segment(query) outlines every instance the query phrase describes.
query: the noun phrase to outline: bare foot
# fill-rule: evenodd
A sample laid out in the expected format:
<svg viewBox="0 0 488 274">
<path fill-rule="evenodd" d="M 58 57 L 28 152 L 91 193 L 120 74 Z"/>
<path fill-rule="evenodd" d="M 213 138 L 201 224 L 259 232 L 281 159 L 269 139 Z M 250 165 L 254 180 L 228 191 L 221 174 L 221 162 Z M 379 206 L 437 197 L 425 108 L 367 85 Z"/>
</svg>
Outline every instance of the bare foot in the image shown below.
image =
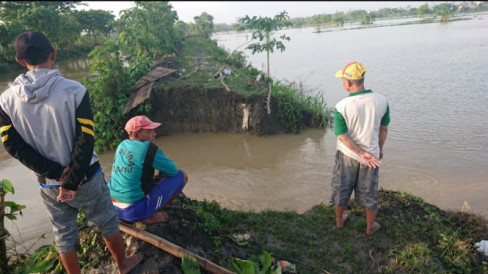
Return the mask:
<svg viewBox="0 0 488 274">
<path fill-rule="evenodd" d="M 367 229 L 366 231 L 366 235 L 370 236 L 374 234 L 377 230 L 381 228 L 381 225 L 377 222 L 375 221 L 372 228 Z"/>
<path fill-rule="evenodd" d="M 124 266 L 119 268 L 119 274 L 126 274 L 130 272 L 133 269 L 142 261 L 142 257 L 138 254 L 133 254 L 125 259 L 124 262 Z"/>
<path fill-rule="evenodd" d="M 336 221 L 336 226 L 338 229 L 342 229 L 344 225 L 348 218 L 348 215 L 345 213 L 343 213 L 342 217 L 342 221 L 340 223 Z"/>
<path fill-rule="evenodd" d="M 168 218 L 168 214 L 165 212 L 157 212 L 153 214 L 153 215 L 146 219 L 142 221 L 145 224 L 149 224 L 165 222 Z"/>
</svg>

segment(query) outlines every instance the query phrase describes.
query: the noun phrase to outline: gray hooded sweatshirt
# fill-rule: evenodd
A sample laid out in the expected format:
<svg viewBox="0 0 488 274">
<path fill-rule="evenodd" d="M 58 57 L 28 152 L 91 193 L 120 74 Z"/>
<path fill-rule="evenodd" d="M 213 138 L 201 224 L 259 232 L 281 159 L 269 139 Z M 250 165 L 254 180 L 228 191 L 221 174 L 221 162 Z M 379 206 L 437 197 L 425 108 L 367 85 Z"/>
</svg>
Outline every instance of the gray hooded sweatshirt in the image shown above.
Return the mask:
<svg viewBox="0 0 488 274">
<path fill-rule="evenodd" d="M 11 87 L 0 95 L 0 123 L 2 142 L 8 152 L 37 174 L 48 178 L 46 184 L 57 185 L 61 184 L 65 189 L 76 190 L 85 177 L 91 175 L 94 171 L 99 169 L 98 156 L 93 150 L 94 144 L 94 129 L 93 116 L 88 94 L 84 86 L 75 81 L 64 78 L 58 70 L 38 69 L 27 72 L 17 77 Z M 69 166 L 70 168 L 62 183 L 57 181 L 64 168 Z"/>
</svg>

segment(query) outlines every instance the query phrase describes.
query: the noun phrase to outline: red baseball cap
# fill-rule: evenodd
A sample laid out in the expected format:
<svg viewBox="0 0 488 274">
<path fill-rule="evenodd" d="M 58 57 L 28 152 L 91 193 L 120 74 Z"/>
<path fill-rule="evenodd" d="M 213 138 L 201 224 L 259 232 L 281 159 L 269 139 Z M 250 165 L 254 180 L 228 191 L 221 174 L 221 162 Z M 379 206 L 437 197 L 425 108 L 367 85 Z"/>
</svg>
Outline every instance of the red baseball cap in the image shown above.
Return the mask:
<svg viewBox="0 0 488 274">
<path fill-rule="evenodd" d="M 125 126 L 125 130 L 130 134 L 132 132 L 136 132 L 142 129 L 154 129 L 160 126 L 162 124 L 160 123 L 156 123 L 151 121 L 148 117 L 144 115 L 139 115 L 141 116 L 136 116 L 132 118 L 127 122 Z"/>
</svg>

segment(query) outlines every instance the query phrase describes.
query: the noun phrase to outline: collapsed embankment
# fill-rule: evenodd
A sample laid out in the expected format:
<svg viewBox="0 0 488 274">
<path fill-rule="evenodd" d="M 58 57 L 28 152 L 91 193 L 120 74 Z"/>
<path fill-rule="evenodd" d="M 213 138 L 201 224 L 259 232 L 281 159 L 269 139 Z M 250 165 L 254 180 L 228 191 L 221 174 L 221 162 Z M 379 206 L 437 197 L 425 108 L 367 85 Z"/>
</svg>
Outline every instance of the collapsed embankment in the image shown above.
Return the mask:
<svg viewBox="0 0 488 274">
<path fill-rule="evenodd" d="M 270 107 L 272 113 L 268 114 L 266 105 L 268 96 L 264 93 L 247 96 L 236 92 L 229 92 L 222 88 L 207 89 L 191 86 L 177 86 L 170 88 L 154 85 L 150 99 L 151 111 L 146 115 L 154 120 L 162 123 L 161 127 L 156 130 L 157 134 L 161 136 L 185 132 L 217 132 L 246 133 L 258 135 L 265 135 L 290 133 L 290 125 L 285 122 L 280 115 L 281 111 L 278 100 L 272 97 Z M 300 120 L 296 121 L 298 128 L 319 127 L 320 123 L 315 117 L 311 111 L 302 111 Z"/>
<path fill-rule="evenodd" d="M 272 101 L 271 115 L 266 113 L 266 96 L 261 94 L 249 96 L 233 92 L 228 92 L 223 89 L 214 89 L 206 90 L 196 87 L 175 87 L 167 90 L 155 88 L 151 98 L 151 104 L 154 111 L 151 115 L 158 121 L 164 123 L 157 134 L 168 135 L 173 133 L 188 132 L 223 132 L 242 133 L 247 132 L 254 133 L 258 135 L 277 134 L 286 132 L 282 129 L 279 121 L 277 103 Z"/>
</svg>

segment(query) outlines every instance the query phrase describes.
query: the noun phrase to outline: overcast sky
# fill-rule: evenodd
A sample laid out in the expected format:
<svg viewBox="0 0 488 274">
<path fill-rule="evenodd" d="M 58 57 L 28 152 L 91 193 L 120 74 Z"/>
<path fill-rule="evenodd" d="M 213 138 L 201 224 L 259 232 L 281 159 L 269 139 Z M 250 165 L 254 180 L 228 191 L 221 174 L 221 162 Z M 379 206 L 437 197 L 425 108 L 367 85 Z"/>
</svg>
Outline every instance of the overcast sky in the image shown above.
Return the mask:
<svg viewBox="0 0 488 274">
<path fill-rule="evenodd" d="M 223 23 L 231 24 L 236 22 L 238 18 L 246 15 L 253 16 L 272 17 L 286 10 L 290 18 L 301 17 L 309 17 L 318 14 L 332 14 L 338 11 L 345 11 L 362 9 L 368 11 L 378 10 L 385 7 L 396 8 L 418 7 L 429 2 L 417 1 L 311 1 L 212 1 L 170 1 L 170 3 L 176 11 L 180 20 L 188 23 L 193 21 L 193 17 L 200 15 L 202 12 L 206 12 L 214 17 L 214 24 Z M 98 1 L 83 1 L 89 5 L 86 7 L 78 7 L 78 9 L 97 9 L 110 10 L 118 19 L 118 14 L 120 10 L 131 8 L 135 6 L 134 2 L 130 1 L 114 1 L 110 2 Z"/>
</svg>

